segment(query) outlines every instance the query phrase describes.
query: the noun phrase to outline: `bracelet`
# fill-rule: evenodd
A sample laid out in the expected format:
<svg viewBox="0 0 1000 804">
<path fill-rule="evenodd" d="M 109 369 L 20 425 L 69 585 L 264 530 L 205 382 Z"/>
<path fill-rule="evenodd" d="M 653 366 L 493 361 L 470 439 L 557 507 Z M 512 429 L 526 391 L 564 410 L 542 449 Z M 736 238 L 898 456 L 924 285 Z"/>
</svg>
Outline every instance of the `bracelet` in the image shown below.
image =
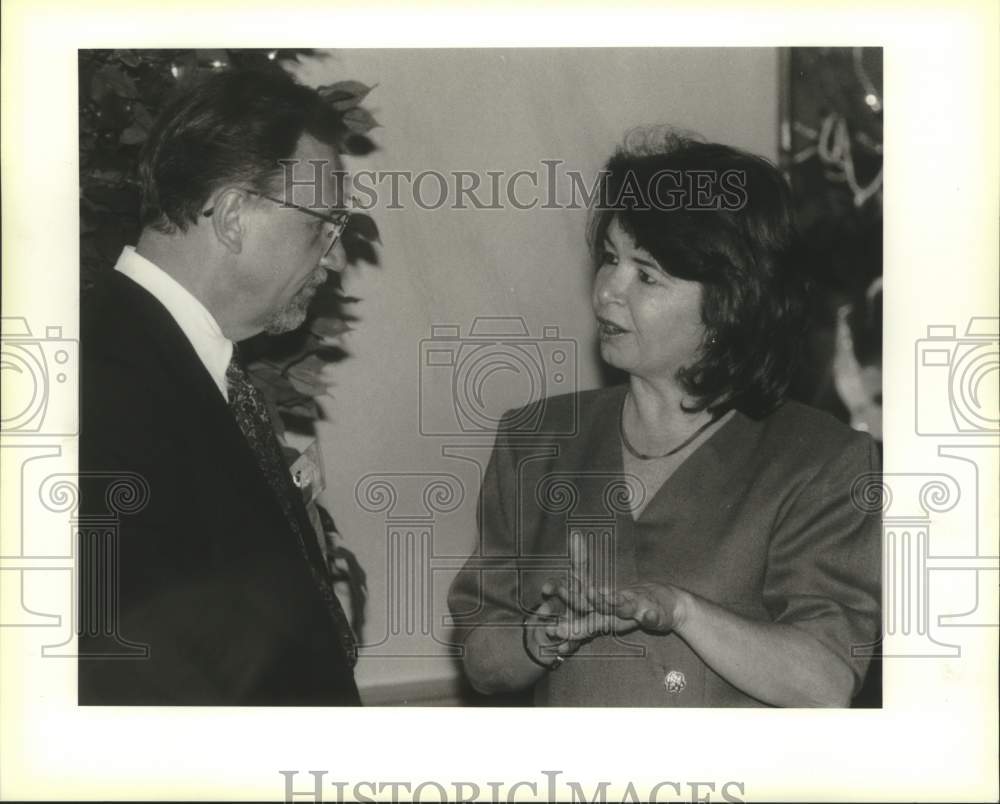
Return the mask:
<svg viewBox="0 0 1000 804">
<path fill-rule="evenodd" d="M 534 656 L 528 644 L 528 634 L 527 625 L 531 615 L 527 615 L 522 622 L 522 639 L 524 650 L 528 657 L 532 662 L 550 672 L 559 668 L 565 661 L 565 657 L 555 653 L 553 662 L 549 664 L 544 663 Z"/>
</svg>

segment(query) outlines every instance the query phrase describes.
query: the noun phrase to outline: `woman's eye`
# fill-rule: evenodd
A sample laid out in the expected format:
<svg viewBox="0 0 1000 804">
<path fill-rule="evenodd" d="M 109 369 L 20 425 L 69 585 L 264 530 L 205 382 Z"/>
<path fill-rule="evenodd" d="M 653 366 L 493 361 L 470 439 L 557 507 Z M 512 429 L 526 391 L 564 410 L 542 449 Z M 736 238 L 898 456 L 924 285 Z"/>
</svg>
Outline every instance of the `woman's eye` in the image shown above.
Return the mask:
<svg viewBox="0 0 1000 804">
<path fill-rule="evenodd" d="M 640 282 L 644 284 L 656 284 L 656 278 L 652 272 L 643 269 L 639 269 L 638 274 Z"/>
<path fill-rule="evenodd" d="M 600 257 L 600 266 L 609 265 L 617 265 L 617 256 L 609 251 L 603 251 Z"/>
</svg>

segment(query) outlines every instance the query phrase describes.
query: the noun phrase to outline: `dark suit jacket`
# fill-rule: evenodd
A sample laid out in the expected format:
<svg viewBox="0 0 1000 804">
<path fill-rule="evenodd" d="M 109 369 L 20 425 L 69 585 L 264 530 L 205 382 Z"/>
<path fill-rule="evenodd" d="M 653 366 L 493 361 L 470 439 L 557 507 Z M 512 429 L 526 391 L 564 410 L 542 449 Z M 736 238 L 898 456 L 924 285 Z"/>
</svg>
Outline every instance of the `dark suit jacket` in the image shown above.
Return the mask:
<svg viewBox="0 0 1000 804">
<path fill-rule="evenodd" d="M 520 628 L 524 616 L 541 602 L 541 588 L 547 577 L 567 577 L 569 533 L 579 530 L 590 543 L 591 570 L 618 587 L 647 582 L 677 585 L 749 619 L 792 624 L 812 635 L 852 668 L 859 687 L 880 626 L 880 517 L 858 507 L 852 496 L 857 478 L 879 472 L 878 454 L 872 439 L 813 409 L 790 401 L 759 421 L 738 412 L 693 452 L 659 489 L 649 489 L 647 505 L 635 519 L 622 494 L 623 464 L 618 419 L 627 385 L 542 400 L 540 417 L 517 412 L 501 420 L 494 451 L 483 481 L 480 538 L 472 559 L 454 580 L 449 597 L 459 643 L 475 628 Z M 535 685 L 535 703 L 560 706 L 750 707 L 763 705 L 718 676 L 677 634 L 656 635 L 638 631 L 622 636 L 598 637 Z M 579 422 L 576 433 L 562 437 L 535 435 L 522 423 L 540 422 L 539 433 L 567 432 L 566 422 Z"/>
<path fill-rule="evenodd" d="M 81 530 L 79 704 L 278 705 L 334 705 L 359 703 L 352 669 L 296 539 L 227 404 L 188 341 L 164 307 L 137 284 L 115 270 L 83 305 L 81 383 Z M 116 475 L 125 472 L 135 479 L 113 491 Z M 136 498 L 129 497 L 128 483 L 139 487 Z"/>
</svg>

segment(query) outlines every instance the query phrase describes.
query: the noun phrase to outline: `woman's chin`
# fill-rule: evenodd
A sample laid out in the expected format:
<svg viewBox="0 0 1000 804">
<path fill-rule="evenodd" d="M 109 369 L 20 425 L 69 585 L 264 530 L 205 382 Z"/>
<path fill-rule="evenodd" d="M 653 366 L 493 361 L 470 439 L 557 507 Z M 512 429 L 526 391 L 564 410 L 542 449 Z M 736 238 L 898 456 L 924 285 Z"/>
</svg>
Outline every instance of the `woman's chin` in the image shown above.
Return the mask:
<svg viewBox="0 0 1000 804">
<path fill-rule="evenodd" d="M 602 338 L 600 341 L 599 350 L 602 360 L 611 367 L 623 371 L 629 371 L 632 366 L 632 360 L 631 362 L 619 347 L 612 341 Z"/>
</svg>

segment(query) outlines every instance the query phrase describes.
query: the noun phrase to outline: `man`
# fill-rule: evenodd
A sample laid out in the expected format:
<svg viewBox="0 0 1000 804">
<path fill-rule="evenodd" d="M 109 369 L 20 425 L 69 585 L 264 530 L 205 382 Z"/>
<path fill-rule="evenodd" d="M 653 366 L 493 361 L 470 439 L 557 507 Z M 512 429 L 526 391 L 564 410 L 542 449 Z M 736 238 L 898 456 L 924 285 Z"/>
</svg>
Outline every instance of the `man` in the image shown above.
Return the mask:
<svg viewBox="0 0 1000 804">
<path fill-rule="evenodd" d="M 250 385 L 234 344 L 263 331 L 278 334 L 303 323 L 309 301 L 328 270 L 340 270 L 345 259 L 338 238 L 345 222 L 335 177 L 343 175 L 333 143 L 340 132 L 338 116 L 316 94 L 279 70 L 272 72 L 235 71 L 216 74 L 183 93 L 166 108 L 151 133 L 140 160 L 143 230 L 135 248 L 127 247 L 93 302 L 83 305 L 80 464 L 84 514 L 89 518 L 118 513 L 114 541 L 81 535 L 79 704 L 334 705 L 360 703 L 353 676 L 354 645 L 344 614 L 332 591 L 316 536 L 284 465 L 260 395 Z M 129 506 L 113 499 L 123 480 L 136 493 Z"/>
</svg>

